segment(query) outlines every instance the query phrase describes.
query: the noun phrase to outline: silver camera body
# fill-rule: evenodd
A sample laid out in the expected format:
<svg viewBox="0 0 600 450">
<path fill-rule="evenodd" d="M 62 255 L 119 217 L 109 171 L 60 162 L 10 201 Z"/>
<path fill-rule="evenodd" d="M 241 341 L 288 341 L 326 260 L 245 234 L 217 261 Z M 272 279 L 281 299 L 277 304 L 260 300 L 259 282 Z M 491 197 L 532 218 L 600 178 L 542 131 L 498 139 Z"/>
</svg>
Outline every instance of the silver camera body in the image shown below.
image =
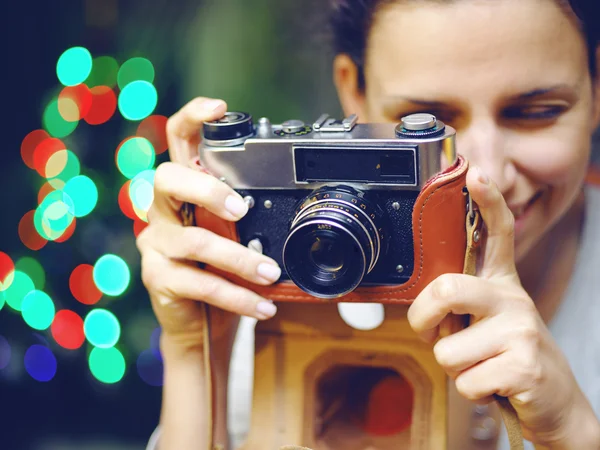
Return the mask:
<svg viewBox="0 0 600 450">
<path fill-rule="evenodd" d="M 265 117 L 254 124 L 250 115 L 242 112 L 228 112 L 222 119 L 203 124 L 203 140 L 198 149 L 201 165 L 241 194 L 249 205 L 249 213 L 236 224 L 240 242 L 272 257 L 284 268 L 282 278 L 291 280 L 308 294 L 323 298 L 341 297 L 363 284 L 402 284 L 411 276 L 414 266 L 412 211 L 417 196 L 429 179 L 456 163 L 455 130 L 428 114 L 416 114 L 404 117 L 400 123 L 359 123 L 355 115 L 339 120 L 325 114 L 309 125 L 297 119 L 274 125 Z"/>
</svg>

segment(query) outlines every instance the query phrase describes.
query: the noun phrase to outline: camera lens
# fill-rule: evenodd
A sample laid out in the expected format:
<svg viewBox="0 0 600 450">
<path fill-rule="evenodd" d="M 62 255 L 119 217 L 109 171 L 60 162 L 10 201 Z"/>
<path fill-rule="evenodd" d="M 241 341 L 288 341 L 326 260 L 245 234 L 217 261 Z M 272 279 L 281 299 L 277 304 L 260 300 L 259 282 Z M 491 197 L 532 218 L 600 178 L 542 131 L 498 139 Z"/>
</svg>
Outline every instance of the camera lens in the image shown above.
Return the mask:
<svg viewBox="0 0 600 450">
<path fill-rule="evenodd" d="M 314 296 L 324 298 L 334 298 L 342 296 L 353 291 L 373 268 L 378 260 L 383 237 L 382 218 L 383 213 L 378 206 L 367 201 L 362 193 L 347 187 L 327 187 L 318 190 L 303 200 L 295 213 L 283 251 L 283 263 L 290 279 L 304 291 Z"/>
<path fill-rule="evenodd" d="M 342 269 L 344 260 L 344 254 L 343 249 L 339 242 L 327 236 L 317 237 L 310 249 L 311 261 L 321 270 L 331 272 L 335 272 Z"/>
</svg>

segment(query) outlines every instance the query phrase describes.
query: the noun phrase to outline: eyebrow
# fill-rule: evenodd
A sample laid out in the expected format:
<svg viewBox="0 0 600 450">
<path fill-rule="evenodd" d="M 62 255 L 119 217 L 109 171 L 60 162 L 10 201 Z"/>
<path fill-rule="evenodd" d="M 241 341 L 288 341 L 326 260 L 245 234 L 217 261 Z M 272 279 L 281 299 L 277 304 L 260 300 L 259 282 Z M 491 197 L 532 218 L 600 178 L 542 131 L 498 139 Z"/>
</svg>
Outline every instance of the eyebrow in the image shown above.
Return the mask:
<svg viewBox="0 0 600 450">
<path fill-rule="evenodd" d="M 517 94 L 509 97 L 510 100 L 529 100 L 545 96 L 549 94 L 561 94 L 570 97 L 577 97 L 576 91 L 575 87 L 565 83 L 542 88 L 538 88 L 522 93 Z M 395 95 L 388 97 L 385 101 L 386 109 L 391 110 L 395 109 L 400 102 L 413 104 L 428 108 L 432 108 L 441 109 L 448 108 L 450 102 L 442 101 L 437 101 L 421 99 L 400 95 Z"/>
<path fill-rule="evenodd" d="M 413 104 L 430 107 L 441 107 L 446 105 L 446 102 L 436 101 L 430 101 L 421 99 L 417 99 L 404 96 L 394 96 L 389 98 L 390 103 L 400 101 L 408 102 Z"/>
<path fill-rule="evenodd" d="M 412 105 L 416 105 L 425 110 L 442 110 L 447 109 L 449 105 L 447 102 L 418 99 L 400 95 L 393 95 L 385 99 L 383 103 L 383 108 L 386 113 L 390 115 L 396 115 L 400 104 L 407 103 Z"/>
<path fill-rule="evenodd" d="M 552 86 L 545 88 L 539 88 L 510 97 L 514 99 L 527 100 L 544 96 L 548 94 L 559 93 L 569 94 L 573 94 L 575 91 L 574 87 L 567 84 L 560 84 Z"/>
</svg>

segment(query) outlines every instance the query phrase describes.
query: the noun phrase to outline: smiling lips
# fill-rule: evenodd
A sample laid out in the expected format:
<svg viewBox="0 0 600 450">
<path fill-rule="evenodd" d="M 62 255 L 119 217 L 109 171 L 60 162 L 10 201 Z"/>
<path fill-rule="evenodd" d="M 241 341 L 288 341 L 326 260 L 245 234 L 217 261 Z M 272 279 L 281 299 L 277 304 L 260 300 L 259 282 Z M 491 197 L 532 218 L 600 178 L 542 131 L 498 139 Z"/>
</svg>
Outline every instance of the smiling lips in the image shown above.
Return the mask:
<svg viewBox="0 0 600 450">
<path fill-rule="evenodd" d="M 522 217 L 536 201 L 540 198 L 544 191 L 537 191 L 527 202 L 515 205 L 509 205 L 509 208 L 513 214 L 516 220 Z"/>
</svg>

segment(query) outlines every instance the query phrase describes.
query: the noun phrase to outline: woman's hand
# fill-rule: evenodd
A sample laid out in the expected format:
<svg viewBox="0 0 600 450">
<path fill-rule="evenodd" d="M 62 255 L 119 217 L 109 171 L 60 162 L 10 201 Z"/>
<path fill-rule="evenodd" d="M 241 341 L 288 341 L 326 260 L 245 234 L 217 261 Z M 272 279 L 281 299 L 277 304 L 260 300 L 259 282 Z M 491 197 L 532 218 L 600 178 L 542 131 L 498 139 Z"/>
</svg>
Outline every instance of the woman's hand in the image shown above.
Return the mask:
<svg viewBox="0 0 600 450">
<path fill-rule="evenodd" d="M 203 122 L 217 119 L 225 115 L 226 105 L 222 100 L 195 98 L 168 120 L 167 132 L 171 162 L 160 164 L 155 175 L 154 202 L 148 214 L 149 225 L 138 237 L 137 244 L 142 256 L 142 279 L 149 292 L 153 308 L 162 327 L 163 335 L 169 339 L 169 348 L 175 347 L 184 352 L 198 348 L 202 343 L 202 326 L 199 301 L 218 307 L 213 315 L 213 337 L 217 339 L 222 331 L 230 328 L 240 314 L 261 320 L 270 318 L 276 313 L 276 307 L 272 302 L 247 289 L 238 286 L 197 266 L 198 261 L 235 274 L 258 285 L 269 285 L 280 277 L 281 271 L 275 261 L 230 240 L 198 227 L 183 227 L 180 215 L 181 204 L 188 202 L 204 208 L 225 220 L 237 221 L 247 213 L 247 207 L 240 195 L 213 176 L 192 168 L 191 163 L 200 142 L 200 128 Z"/>
<path fill-rule="evenodd" d="M 556 449 L 600 449 L 599 424 L 587 400 L 581 391 L 564 356 L 559 349 L 539 314 L 533 301 L 521 285 L 514 262 L 514 218 L 497 187 L 477 168 L 470 168 L 467 179 L 467 187 L 478 206 L 487 229 L 487 239 L 479 276 L 459 274 L 446 274 L 433 281 L 417 298 L 409 309 L 408 318 L 413 329 L 426 341 L 432 343 L 438 338 L 439 325 L 448 314 L 471 315 L 471 326 L 450 336 L 441 338 L 434 346 L 435 359 L 455 381 L 458 392 L 468 399 L 480 403 L 490 403 L 494 394 L 508 398 L 516 410 L 526 439 Z"/>
</svg>

